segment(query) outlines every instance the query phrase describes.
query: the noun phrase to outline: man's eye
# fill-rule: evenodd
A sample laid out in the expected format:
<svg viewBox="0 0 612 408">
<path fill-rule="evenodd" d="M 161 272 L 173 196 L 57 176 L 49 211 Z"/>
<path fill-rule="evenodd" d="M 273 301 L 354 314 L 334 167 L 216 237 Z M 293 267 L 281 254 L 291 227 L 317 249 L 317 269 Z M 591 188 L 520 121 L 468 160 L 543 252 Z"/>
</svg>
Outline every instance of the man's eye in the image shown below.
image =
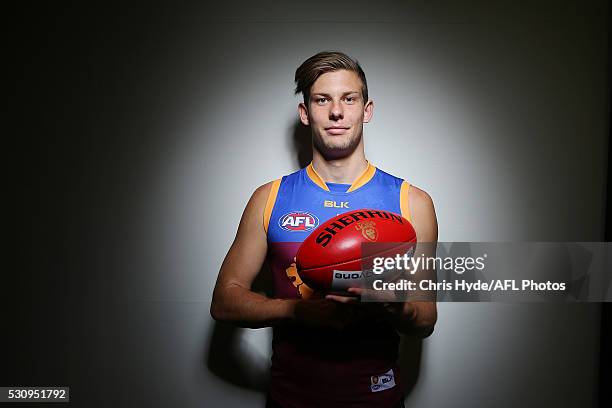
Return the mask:
<svg viewBox="0 0 612 408">
<path fill-rule="evenodd" d="M 317 103 L 322 104 L 326 102 L 328 100 L 325 98 L 317 98 L 316 101 Z"/>
<path fill-rule="evenodd" d="M 355 97 L 346 97 L 345 100 L 348 103 L 354 103 L 355 101 Z"/>
</svg>

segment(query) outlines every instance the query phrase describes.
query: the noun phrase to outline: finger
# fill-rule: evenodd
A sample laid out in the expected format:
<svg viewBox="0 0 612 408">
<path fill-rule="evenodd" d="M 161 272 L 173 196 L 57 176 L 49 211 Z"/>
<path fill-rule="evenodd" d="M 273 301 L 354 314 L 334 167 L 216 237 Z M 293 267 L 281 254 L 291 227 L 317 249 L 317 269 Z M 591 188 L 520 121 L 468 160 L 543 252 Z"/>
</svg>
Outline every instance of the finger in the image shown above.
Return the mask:
<svg viewBox="0 0 612 408">
<path fill-rule="evenodd" d="M 396 297 L 394 293 L 389 291 L 380 291 L 371 289 L 355 288 L 355 292 L 351 291 L 350 293 L 357 293 L 358 290 L 361 297 L 362 301 L 369 302 L 392 302 L 396 301 Z"/>
<path fill-rule="evenodd" d="M 362 296 L 363 293 L 365 293 L 366 289 L 357 287 L 352 287 L 347 290 L 347 291 L 352 294 L 359 296 Z"/>
<path fill-rule="evenodd" d="M 353 303 L 357 302 L 358 299 L 354 297 L 350 297 L 337 295 L 328 294 L 325 298 L 331 300 L 341 303 Z"/>
</svg>

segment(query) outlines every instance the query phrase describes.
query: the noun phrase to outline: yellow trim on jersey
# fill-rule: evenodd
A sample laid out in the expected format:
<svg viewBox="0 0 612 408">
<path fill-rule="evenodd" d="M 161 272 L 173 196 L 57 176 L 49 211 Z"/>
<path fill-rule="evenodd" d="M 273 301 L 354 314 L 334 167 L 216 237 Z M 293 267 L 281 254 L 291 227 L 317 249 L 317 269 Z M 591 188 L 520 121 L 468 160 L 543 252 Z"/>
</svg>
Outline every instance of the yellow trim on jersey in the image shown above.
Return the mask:
<svg viewBox="0 0 612 408">
<path fill-rule="evenodd" d="M 367 161 L 368 164 L 366 168 L 361 174 L 351 185 L 346 192 L 351 192 L 363 186 L 373 178 L 376 171 L 376 167 Z M 324 181 L 316 171 L 313 166 L 312 161 L 306 168 L 307 174 L 313 182 L 326 191 L 330 191 L 328 187 Z"/>
<path fill-rule="evenodd" d="M 346 192 L 350 192 L 355 190 L 363 186 L 373 178 L 376 171 L 376 167 L 374 166 L 368 161 L 368 166 L 360 176 L 354 181 Z"/>
<path fill-rule="evenodd" d="M 321 177 L 318 174 L 314 168 L 312 162 L 307 166 L 306 170 L 307 174 L 313 182 L 319 186 L 320 187 L 327 191 L 330 191 L 328 187 Z"/>
<path fill-rule="evenodd" d="M 411 217 L 409 205 L 409 195 L 410 183 L 404 180 L 401 185 L 400 192 L 400 203 L 401 215 L 409 221 L 412 222 Z"/>
<path fill-rule="evenodd" d="M 272 212 L 278 193 L 279 187 L 280 187 L 281 179 L 277 179 L 272 182 L 271 188 L 269 194 L 267 198 L 266 204 L 263 215 L 263 225 L 265 233 L 267 234 L 270 220 Z"/>
</svg>

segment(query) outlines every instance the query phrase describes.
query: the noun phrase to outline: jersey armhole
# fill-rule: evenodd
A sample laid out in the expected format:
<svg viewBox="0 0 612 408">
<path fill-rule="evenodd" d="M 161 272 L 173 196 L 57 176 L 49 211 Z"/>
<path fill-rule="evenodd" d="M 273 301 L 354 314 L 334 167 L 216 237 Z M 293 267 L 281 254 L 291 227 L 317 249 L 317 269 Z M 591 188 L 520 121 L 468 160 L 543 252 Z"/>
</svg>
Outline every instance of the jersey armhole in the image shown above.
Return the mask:
<svg viewBox="0 0 612 408">
<path fill-rule="evenodd" d="M 411 184 L 405 180 L 401 183 L 400 194 L 400 203 L 401 215 L 409 221 L 412 222 L 410 210 L 409 205 L 409 192 Z"/>
<path fill-rule="evenodd" d="M 267 236 L 268 231 L 269 223 L 274 205 L 276 201 L 277 196 L 281 181 L 281 179 L 277 179 L 272 182 L 271 188 L 269 193 L 267 199 L 263 215 L 263 224 L 264 230 Z"/>
</svg>

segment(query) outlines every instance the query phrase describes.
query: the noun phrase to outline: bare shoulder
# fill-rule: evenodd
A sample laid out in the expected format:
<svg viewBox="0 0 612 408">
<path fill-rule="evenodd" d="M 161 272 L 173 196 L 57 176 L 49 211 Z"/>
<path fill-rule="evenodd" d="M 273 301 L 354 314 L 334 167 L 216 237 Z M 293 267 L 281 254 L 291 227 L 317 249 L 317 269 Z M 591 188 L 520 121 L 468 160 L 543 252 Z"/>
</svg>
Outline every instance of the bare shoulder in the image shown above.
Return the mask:
<svg viewBox="0 0 612 408">
<path fill-rule="evenodd" d="M 409 195 L 410 203 L 415 209 L 419 209 L 423 210 L 424 209 L 431 208 L 434 206 L 432 197 L 428 193 L 422 189 L 413 185 L 410 186 Z"/>
<path fill-rule="evenodd" d="M 264 184 L 260 186 L 253 192 L 251 200 L 256 202 L 258 203 L 263 202 L 264 207 L 272 187 L 273 181 Z"/>
<path fill-rule="evenodd" d="M 265 206 L 272 187 L 274 180 L 264 184 L 255 189 L 249 201 L 248 206 L 252 206 L 263 210 Z"/>
<path fill-rule="evenodd" d="M 425 242 L 430 242 L 437 241 L 438 231 L 437 219 L 436 216 L 432 197 L 425 191 L 411 184 L 408 194 L 408 201 L 413 225 L 417 234 L 417 240 Z"/>
<path fill-rule="evenodd" d="M 253 192 L 245 208 L 240 224 L 239 231 L 246 228 L 244 227 L 250 226 L 259 230 L 263 231 L 263 218 L 267 200 L 271 190 L 273 182 L 271 181 L 260 186 Z"/>
</svg>

